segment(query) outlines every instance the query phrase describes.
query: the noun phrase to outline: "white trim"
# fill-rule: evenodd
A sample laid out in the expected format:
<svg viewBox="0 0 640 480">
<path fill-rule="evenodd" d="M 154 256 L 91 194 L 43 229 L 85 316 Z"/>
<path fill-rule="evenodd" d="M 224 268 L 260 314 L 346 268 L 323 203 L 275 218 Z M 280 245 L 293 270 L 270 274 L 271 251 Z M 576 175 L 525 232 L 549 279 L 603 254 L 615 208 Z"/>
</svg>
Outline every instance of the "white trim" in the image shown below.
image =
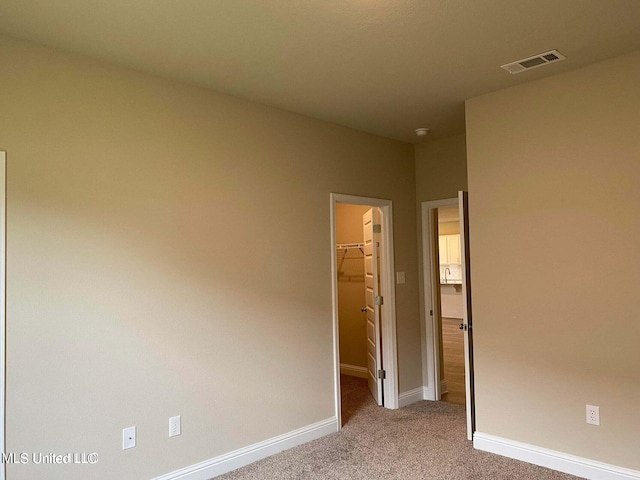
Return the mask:
<svg viewBox="0 0 640 480">
<path fill-rule="evenodd" d="M 337 282 L 335 206 L 339 203 L 377 207 L 382 211 L 383 239 L 381 258 L 381 294 L 384 299 L 382 310 L 383 323 L 382 328 L 382 353 L 384 368 L 387 377 L 383 380 L 384 392 L 384 408 L 399 409 L 398 388 L 397 351 L 395 286 L 395 275 L 393 237 L 393 213 L 391 200 L 334 193 L 330 193 L 330 200 L 331 257 L 333 317 L 333 334 L 335 409 L 338 424 L 341 428 L 341 405 L 339 376 L 340 372 L 339 349 L 339 338 Z"/>
<path fill-rule="evenodd" d="M 419 401 L 424 400 L 424 387 L 419 387 L 399 394 L 399 408 L 402 408 L 406 406 Z"/>
<path fill-rule="evenodd" d="M 541 466 L 591 480 L 640 480 L 640 471 L 633 470 L 564 453 L 479 432 L 474 432 L 474 448 Z"/>
<path fill-rule="evenodd" d="M 261 459 L 321 437 L 338 431 L 338 420 L 334 417 L 316 423 L 228 453 L 175 471 L 155 478 L 152 480 L 207 480 L 249 464 Z"/>
<path fill-rule="evenodd" d="M 382 307 L 382 351 L 383 363 L 386 376 L 383 381 L 384 389 L 384 407 L 392 409 L 399 409 L 399 395 L 397 361 L 396 309 L 395 290 L 395 277 L 393 231 L 393 214 L 391 201 L 387 201 L 388 205 L 379 207 L 382 213 L 382 226 L 383 230 L 381 260 L 381 294 L 384 299 Z"/>
<path fill-rule="evenodd" d="M 6 422 L 5 416 L 6 390 L 6 152 L 2 151 L 0 154 L 0 422 L 1 426 L 0 439 L 0 452 L 5 452 L 5 428 Z M 5 465 L 3 462 L 0 471 L 0 480 L 4 480 L 6 477 Z"/>
<path fill-rule="evenodd" d="M 340 374 L 345 375 L 352 376 L 362 378 L 368 378 L 368 369 L 365 367 L 356 366 L 347 364 L 340 363 Z"/>
<path fill-rule="evenodd" d="M 334 374 L 334 413 L 337 420 L 337 427 L 339 431 L 342 426 L 341 414 L 340 373 L 339 338 L 338 307 L 337 267 L 336 240 L 336 220 L 335 207 L 336 201 L 332 193 L 330 196 L 331 205 L 330 210 L 331 246 L 331 264 L 332 286 L 332 302 L 333 310 L 332 314 L 333 320 L 332 336 L 333 344 Z"/>
</svg>

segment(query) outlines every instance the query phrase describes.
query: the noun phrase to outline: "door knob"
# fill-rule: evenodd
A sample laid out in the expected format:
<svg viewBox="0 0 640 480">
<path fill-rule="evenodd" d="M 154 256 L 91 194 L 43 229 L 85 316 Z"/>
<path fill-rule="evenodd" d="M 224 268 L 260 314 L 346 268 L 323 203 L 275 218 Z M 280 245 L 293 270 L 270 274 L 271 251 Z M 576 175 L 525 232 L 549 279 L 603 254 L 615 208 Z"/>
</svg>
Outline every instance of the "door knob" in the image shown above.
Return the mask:
<svg viewBox="0 0 640 480">
<path fill-rule="evenodd" d="M 366 313 L 367 309 L 367 307 L 361 307 L 361 312 Z"/>
</svg>

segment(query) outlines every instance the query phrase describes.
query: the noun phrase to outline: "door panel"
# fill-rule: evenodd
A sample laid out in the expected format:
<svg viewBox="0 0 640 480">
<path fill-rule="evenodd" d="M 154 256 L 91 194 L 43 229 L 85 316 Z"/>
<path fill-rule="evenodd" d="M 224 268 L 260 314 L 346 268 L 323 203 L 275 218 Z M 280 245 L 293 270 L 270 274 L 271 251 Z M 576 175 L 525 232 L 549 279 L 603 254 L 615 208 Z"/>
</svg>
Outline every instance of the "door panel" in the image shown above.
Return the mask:
<svg viewBox="0 0 640 480">
<path fill-rule="evenodd" d="M 365 293 L 365 297 L 366 305 L 374 305 L 374 301 L 375 299 L 373 289 L 368 286 L 365 284 L 366 291 Z M 366 311 L 369 313 L 369 310 Z"/>
<path fill-rule="evenodd" d="M 365 272 L 367 271 L 371 272 L 373 271 L 372 258 L 370 257 L 366 257 L 365 255 Z"/>
<path fill-rule="evenodd" d="M 383 405 L 382 380 L 378 378 L 378 371 L 382 369 L 380 326 L 380 306 L 375 304 L 375 298 L 380 295 L 379 288 L 378 246 L 375 240 L 374 227 L 380 221 L 376 208 L 372 208 L 363 215 L 363 221 L 365 268 L 365 292 L 367 316 L 367 344 L 368 366 L 368 386 L 378 405 Z"/>
</svg>

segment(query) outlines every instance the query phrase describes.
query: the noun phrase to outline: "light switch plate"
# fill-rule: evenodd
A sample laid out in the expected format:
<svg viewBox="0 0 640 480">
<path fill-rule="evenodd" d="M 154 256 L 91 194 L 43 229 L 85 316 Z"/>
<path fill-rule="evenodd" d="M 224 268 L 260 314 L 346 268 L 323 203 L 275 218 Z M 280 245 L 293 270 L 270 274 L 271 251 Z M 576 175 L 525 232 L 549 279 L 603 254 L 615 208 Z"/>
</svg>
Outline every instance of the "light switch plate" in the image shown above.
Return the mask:
<svg viewBox="0 0 640 480">
<path fill-rule="evenodd" d="M 173 416 L 175 417 L 170 417 L 169 422 L 169 437 L 171 437 L 181 435 L 181 417 L 179 416 Z"/>
<path fill-rule="evenodd" d="M 396 272 L 397 280 L 396 278 L 397 284 L 405 284 L 405 272 Z"/>
</svg>

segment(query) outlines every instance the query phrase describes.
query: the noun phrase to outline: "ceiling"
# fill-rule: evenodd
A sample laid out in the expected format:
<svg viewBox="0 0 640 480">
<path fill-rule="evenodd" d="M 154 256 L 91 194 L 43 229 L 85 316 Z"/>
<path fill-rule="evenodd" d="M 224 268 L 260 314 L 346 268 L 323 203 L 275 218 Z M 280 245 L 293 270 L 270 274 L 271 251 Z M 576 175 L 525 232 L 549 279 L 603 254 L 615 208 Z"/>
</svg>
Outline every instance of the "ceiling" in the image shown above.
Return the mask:
<svg viewBox="0 0 640 480">
<path fill-rule="evenodd" d="M 0 33 L 105 60 L 131 68 L 204 86 L 221 92 L 383 136 L 414 143 L 418 140 L 413 131 L 419 127 L 431 128 L 430 139 L 464 133 L 464 99 L 569 70 L 640 48 L 640 0 L 169 0 L 1 0 L 0 5 Z M 502 70 L 499 65 L 554 49 L 568 57 L 563 61 L 513 76 Z"/>
</svg>

